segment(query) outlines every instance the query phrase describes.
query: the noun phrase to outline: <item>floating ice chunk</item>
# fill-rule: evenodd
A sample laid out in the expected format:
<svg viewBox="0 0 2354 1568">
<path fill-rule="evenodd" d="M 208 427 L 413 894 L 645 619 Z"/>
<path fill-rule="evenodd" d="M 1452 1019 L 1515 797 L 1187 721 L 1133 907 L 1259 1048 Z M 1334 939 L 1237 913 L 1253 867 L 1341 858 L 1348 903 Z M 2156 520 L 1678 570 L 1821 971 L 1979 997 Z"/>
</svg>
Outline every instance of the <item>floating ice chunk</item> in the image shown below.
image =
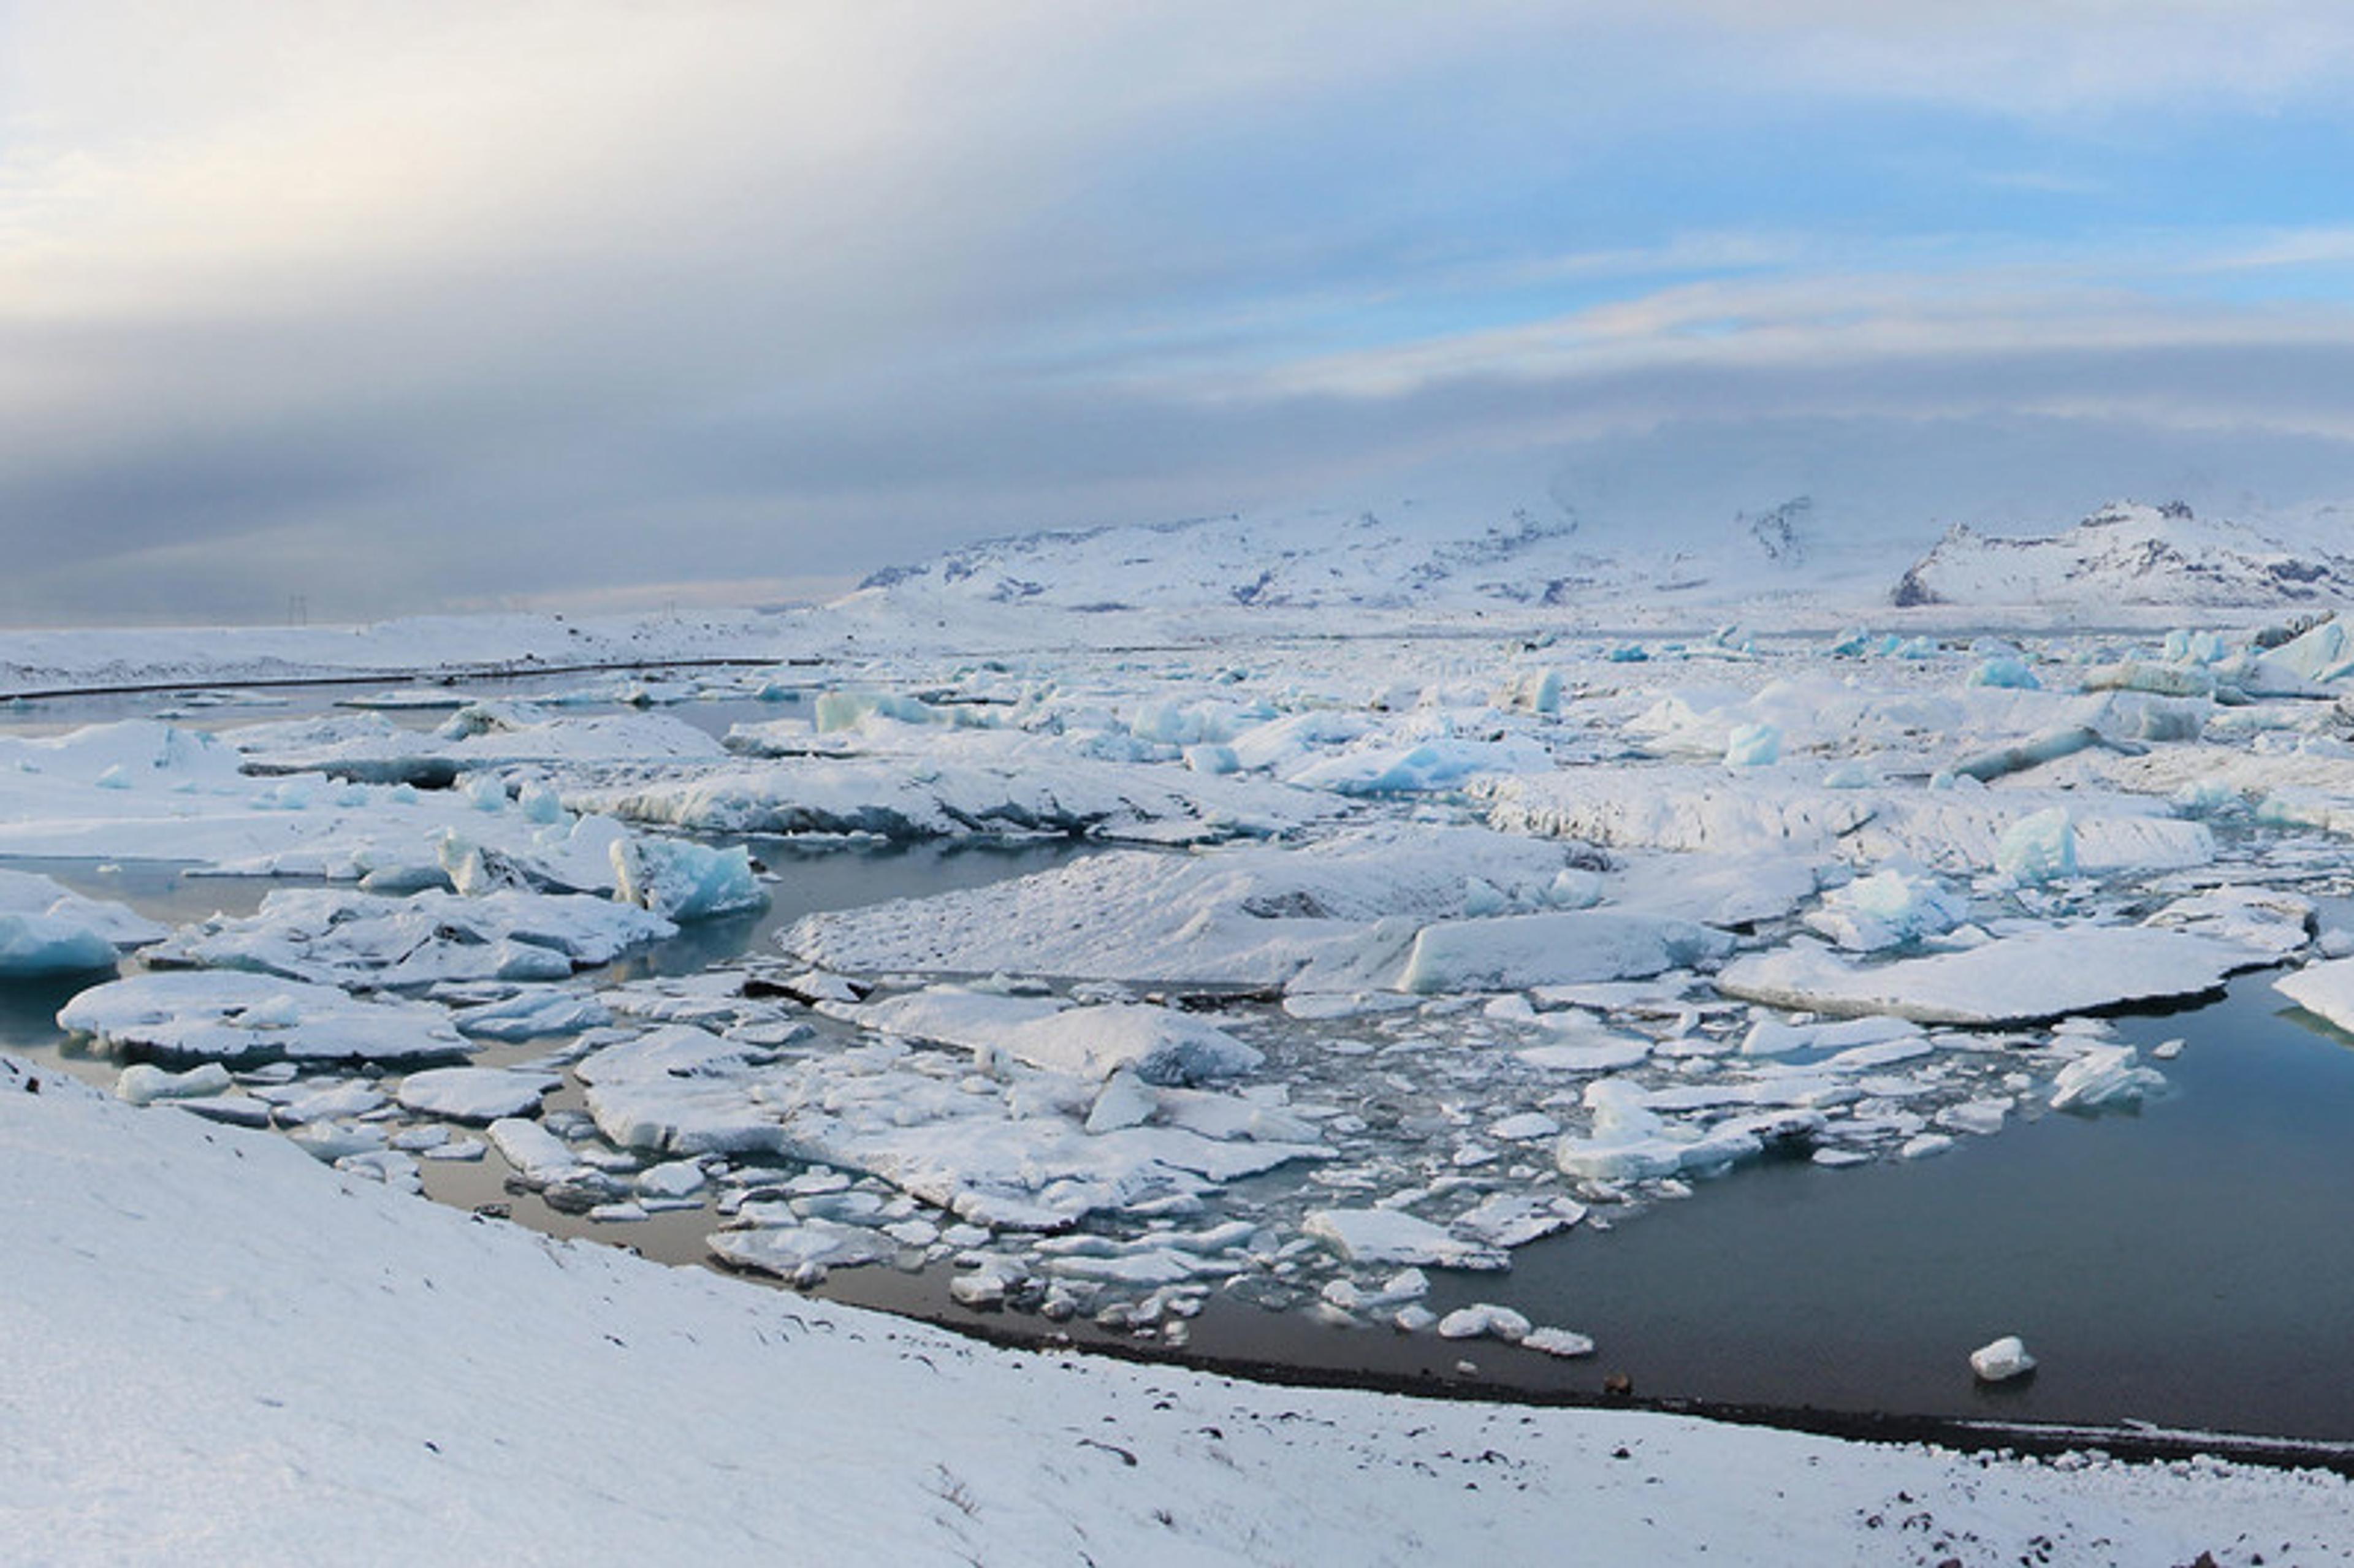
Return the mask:
<svg viewBox="0 0 2354 1568">
<path fill-rule="evenodd" d="M 1002 1306 L 1011 1289 L 1025 1277 L 1020 1268 L 1009 1261 L 993 1261 L 972 1271 L 951 1277 L 949 1287 L 951 1298 L 960 1304 L 974 1309 L 986 1309 Z"/>
<path fill-rule="evenodd" d="M 2176 900 L 2147 918 L 2145 925 L 2193 933 L 2239 944 L 2282 959 L 2305 948 L 2316 918 L 2312 900 L 2285 890 L 2259 887 L 2222 886 Z"/>
<path fill-rule="evenodd" d="M 288 1139 L 323 1163 L 334 1164 L 353 1156 L 371 1153 L 385 1148 L 387 1136 L 384 1128 L 374 1125 L 332 1120 L 323 1120 L 298 1126 L 287 1134 Z"/>
<path fill-rule="evenodd" d="M 402 898 L 331 888 L 274 890 L 250 917 L 213 919 L 185 928 L 157 948 L 154 957 L 171 962 L 256 970 L 354 987 L 384 987 L 471 980 L 556 980 L 569 977 L 575 967 L 606 963 L 633 948 L 676 933 L 676 926 L 651 913 L 589 895 L 546 895 L 508 887 L 471 898 L 430 890 Z"/>
<path fill-rule="evenodd" d="M 1924 1023 L 1988 1025 L 2033 1022 L 2131 1001 L 2194 995 L 2215 989 L 2231 974 L 2271 961 L 2268 956 L 2238 944 L 2150 927 L 2073 925 L 2002 937 L 1968 949 L 1861 966 L 1808 944 L 1736 959 L 1713 977 L 1717 990 L 1729 996 L 1791 1010 L 1850 1016 L 1879 1012 Z"/>
<path fill-rule="evenodd" d="M 692 1160 L 677 1160 L 656 1164 L 639 1173 L 632 1181 L 631 1186 L 642 1197 L 660 1199 L 681 1199 L 701 1192 L 708 1182 L 701 1163 Z"/>
<path fill-rule="evenodd" d="M 133 1064 L 123 1068 L 118 1076 L 114 1092 L 121 1099 L 134 1105 L 148 1105 L 158 1100 L 196 1098 L 222 1095 L 232 1087 L 232 1079 L 227 1068 L 216 1061 L 176 1074 L 149 1064 Z"/>
<path fill-rule="evenodd" d="M 456 1027 L 469 1036 L 502 1040 L 520 1040 L 552 1034 L 571 1033 L 610 1023 L 612 1013 L 594 997 L 576 991 L 548 988 L 528 988 L 505 1000 L 468 1008 L 453 1015 Z"/>
<path fill-rule="evenodd" d="M 1350 1312 L 1375 1312 L 1421 1299 L 1429 1290 L 1429 1280 L 1421 1269 L 1410 1267 L 1394 1274 L 1378 1287 L 1370 1290 L 1344 1278 L 1329 1282 L 1320 1292 L 1321 1298 L 1331 1305 Z"/>
<path fill-rule="evenodd" d="M 1019 1027 L 1010 1033 L 1006 1048 L 1034 1065 L 1087 1078 L 1102 1078 L 1125 1066 L 1148 1084 L 1186 1085 L 1247 1073 L 1261 1064 L 1261 1053 L 1203 1020 L 1165 1008 L 1133 1003 L 1070 1009 Z"/>
<path fill-rule="evenodd" d="M 539 1187 L 562 1180 L 586 1168 L 576 1150 L 537 1121 L 516 1118 L 504 1118 L 493 1121 L 486 1129 L 492 1144 L 524 1181 Z"/>
<path fill-rule="evenodd" d="M 1837 1022 L 1795 1024 L 1763 1016 L 1755 1021 L 1741 1044 L 1740 1054 L 1749 1056 L 1774 1056 L 1811 1050 L 1843 1051 L 1856 1047 L 1923 1037 L 1920 1025 L 1906 1019 L 1882 1016 L 1866 1016 Z"/>
<path fill-rule="evenodd" d="M 1955 1139 L 1947 1135 L 1934 1133 L 1921 1133 L 1908 1139 L 1898 1150 L 1898 1159 L 1909 1161 L 1930 1158 L 1949 1151 L 1955 1145 Z"/>
<path fill-rule="evenodd" d="M 2053 1109 L 2096 1109 L 2105 1106 L 2137 1101 L 2144 1093 L 2164 1087 L 2165 1078 L 2158 1070 L 2136 1065 L 2136 1048 L 2123 1044 L 2093 1046 L 2062 1068 L 2054 1079 L 2049 1102 Z"/>
<path fill-rule="evenodd" d="M 1613 1073 L 1644 1061 L 1652 1054 L 1652 1042 L 1638 1036 L 1617 1034 L 1598 1029 L 1579 1030 L 1571 1039 L 1522 1048 L 1514 1053 L 1517 1059 L 1539 1069 L 1570 1073 Z"/>
<path fill-rule="evenodd" d="M 1982 1382 L 1999 1383 L 2019 1377 L 2033 1370 L 2037 1363 L 2035 1358 L 2027 1351 L 2021 1340 L 2016 1336 L 2006 1336 L 1971 1351 L 1968 1360 L 1974 1375 Z"/>
<path fill-rule="evenodd" d="M 167 928 L 145 919 L 122 905 L 75 895 L 48 876 L 0 869 L 0 975 L 47 975 L 111 968 L 121 950 L 155 941 L 167 935 Z"/>
<path fill-rule="evenodd" d="M 1560 1124 L 1553 1118 L 1541 1112 L 1530 1111 L 1506 1117 L 1491 1124 L 1488 1130 L 1490 1136 L 1500 1141 L 1510 1142 L 1527 1141 L 1557 1136 L 1561 1129 Z"/>
<path fill-rule="evenodd" d="M 360 1001 L 333 988 L 242 972 L 150 972 L 102 984 L 76 995 L 57 1015 L 61 1028 L 99 1037 L 126 1052 L 168 1062 L 217 1061 L 235 1065 L 282 1057 L 296 1061 L 408 1061 L 461 1056 L 469 1049 L 440 1008 L 400 1001 Z"/>
<path fill-rule="evenodd" d="M 1489 1303 L 1478 1303 L 1449 1312 L 1438 1320 L 1437 1330 L 1443 1339 L 1457 1340 L 1490 1337 L 1510 1342 L 1519 1342 L 1532 1331 L 1530 1319 L 1512 1308 Z"/>
<path fill-rule="evenodd" d="M 2318 961 L 2274 980 L 2273 987 L 2299 1006 L 2344 1031 L 2354 1032 L 2354 956 Z"/>
<path fill-rule="evenodd" d="M 1564 1135 L 1555 1146 L 1555 1164 L 1564 1173 L 1585 1180 L 1613 1181 L 1671 1176 L 1681 1171 L 1711 1169 L 1758 1155 L 1765 1140 L 1735 1124 L 1726 1124 L 1705 1133 L 1687 1126 L 1669 1124 L 1649 1107 L 1647 1090 L 1630 1079 L 1609 1078 L 1588 1085 L 1583 1098 L 1594 1114 L 1589 1136 Z"/>
<path fill-rule="evenodd" d="M 1729 735 L 1723 762 L 1727 768 L 1741 768 L 1770 766 L 1779 759 L 1783 737 L 1781 728 L 1771 723 L 1758 722 L 1736 726 Z"/>
<path fill-rule="evenodd" d="M 1569 910 L 1477 920 L 1440 921 L 1417 932 L 1397 982 L 1398 990 L 1420 993 L 1511 990 L 1644 977 L 1722 958 L 1733 948 L 1731 937 L 1689 921 L 1606 910 Z"/>
<path fill-rule="evenodd" d="M 1365 1264 L 1397 1264 L 1494 1271 L 1508 1268 L 1509 1260 L 1500 1249 L 1395 1209 L 1326 1209 L 1310 1212 L 1301 1224 L 1302 1234 L 1322 1243 L 1345 1261 Z"/>
<path fill-rule="evenodd" d="M 870 1229 L 815 1218 L 789 1227 L 766 1226 L 754 1229 L 716 1232 L 706 1238 L 707 1247 L 717 1258 L 735 1266 L 793 1280 L 811 1278 L 819 1271 L 888 1261 L 896 1252 L 896 1244 Z"/>
<path fill-rule="evenodd" d="M 396 1190 L 415 1193 L 422 1191 L 422 1183 L 417 1160 L 406 1153 L 386 1148 L 356 1152 L 338 1158 L 332 1162 L 337 1170 L 380 1182 Z"/>
<path fill-rule="evenodd" d="M 861 1010 L 858 1020 L 870 1027 L 983 1052 L 999 1053 L 1051 1071 L 1098 1081 L 1125 1067 L 1150 1084 L 1182 1085 L 1248 1072 L 1261 1064 L 1261 1053 L 1205 1021 L 1168 1008 L 1125 1002 L 1066 1008 L 1052 999 L 997 996 L 945 987 L 885 1000 Z"/>
<path fill-rule="evenodd" d="M 461 1066 L 411 1073 L 403 1080 L 394 1097 L 408 1110 L 461 1122 L 483 1123 L 535 1114 L 542 1096 L 556 1087 L 561 1079 L 556 1075 L 519 1069 Z"/>
<path fill-rule="evenodd" d="M 742 844 L 716 849 L 688 841 L 642 836 L 613 842 L 610 852 L 618 898 L 673 921 L 690 921 L 767 907 L 769 895 L 755 878 L 748 850 Z"/>
<path fill-rule="evenodd" d="M 1548 1327 L 1531 1330 L 1521 1338 L 1522 1347 L 1558 1358 L 1573 1359 L 1592 1355 L 1596 1349 L 1596 1341 L 1586 1335 L 1558 1328 Z"/>
<path fill-rule="evenodd" d="M 386 1106 L 387 1098 L 366 1079 L 354 1079 L 299 1094 L 277 1106 L 274 1118 L 282 1126 L 297 1126 L 342 1118 L 359 1118 Z"/>
<path fill-rule="evenodd" d="M 1521 1193 L 1498 1192 L 1456 1218 L 1450 1226 L 1456 1233 L 1489 1245 L 1511 1249 L 1578 1224 L 1588 1213 L 1584 1205 L 1567 1198 L 1547 1198 Z"/>
<path fill-rule="evenodd" d="M 2007 1097 L 1968 1101 L 1948 1107 L 1938 1112 L 1935 1119 L 1939 1126 L 1979 1136 L 1990 1135 L 2000 1131 L 2012 1103 Z"/>
<path fill-rule="evenodd" d="M 702 1077 L 723 1077 L 741 1073 L 769 1058 L 766 1049 L 724 1038 L 706 1030 L 688 1025 L 671 1025 L 600 1048 L 581 1059 L 573 1069 L 581 1081 L 591 1086 L 636 1080 L 682 1080 Z"/>
<path fill-rule="evenodd" d="M 676 1155 L 787 1152 L 787 1138 L 775 1114 L 754 1099 L 748 1084 L 720 1078 L 663 1076 L 609 1079 L 592 1084 L 585 1098 L 599 1131 L 620 1147 Z"/>
<path fill-rule="evenodd" d="M 1933 875 L 1891 867 L 1857 879 L 1823 895 L 1822 907 L 1806 916 L 1806 924 L 1850 950 L 1877 950 L 1946 932 L 1968 917 L 1967 898 L 1948 890 Z"/>
</svg>

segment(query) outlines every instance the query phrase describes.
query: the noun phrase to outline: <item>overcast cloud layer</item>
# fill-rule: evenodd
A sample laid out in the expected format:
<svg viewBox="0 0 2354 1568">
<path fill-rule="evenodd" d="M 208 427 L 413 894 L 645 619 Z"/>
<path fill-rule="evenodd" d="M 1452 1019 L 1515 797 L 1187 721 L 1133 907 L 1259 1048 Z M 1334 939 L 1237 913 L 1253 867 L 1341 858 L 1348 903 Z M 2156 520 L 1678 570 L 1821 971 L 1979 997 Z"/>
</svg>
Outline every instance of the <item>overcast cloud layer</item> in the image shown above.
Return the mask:
<svg viewBox="0 0 2354 1568">
<path fill-rule="evenodd" d="M 0 2 L 0 620 L 53 620 L 360 618 L 461 604 L 775 598 L 991 532 L 1378 496 L 1401 485 L 1551 491 L 1599 529 L 1705 523 L 1808 486 L 1899 529 L 1951 518 L 2048 526 L 2112 494 L 2173 495 L 2242 513 L 2354 494 L 2354 217 L 2344 174 L 2354 94 L 2354 11 L 2334 0 L 1456 5 L 753 4 L 751 0 Z"/>
</svg>

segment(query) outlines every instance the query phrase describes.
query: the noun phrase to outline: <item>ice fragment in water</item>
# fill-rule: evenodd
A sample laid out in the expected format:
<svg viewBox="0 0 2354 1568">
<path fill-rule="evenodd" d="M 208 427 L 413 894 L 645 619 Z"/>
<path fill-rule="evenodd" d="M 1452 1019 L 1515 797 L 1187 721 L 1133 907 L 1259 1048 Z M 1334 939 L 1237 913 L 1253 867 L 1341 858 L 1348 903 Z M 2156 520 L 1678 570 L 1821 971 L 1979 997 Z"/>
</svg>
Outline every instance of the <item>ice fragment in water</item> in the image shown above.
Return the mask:
<svg viewBox="0 0 2354 1568">
<path fill-rule="evenodd" d="M 1530 1333 L 1532 1326 L 1527 1317 L 1511 1308 L 1489 1303 L 1477 1303 L 1447 1313 L 1437 1323 L 1438 1332 L 1442 1338 L 1453 1340 L 1490 1337 L 1509 1341 L 1521 1341 Z"/>
<path fill-rule="evenodd" d="M 2006 1336 L 1970 1352 L 1969 1362 L 1975 1376 L 1982 1382 L 1999 1383 L 2019 1377 L 2033 1370 L 2037 1361 L 2027 1351 L 2019 1336 Z"/>
<path fill-rule="evenodd" d="M 748 851 L 743 844 L 716 849 L 687 841 L 642 837 L 613 841 L 610 853 L 616 881 L 616 897 L 675 921 L 689 921 L 766 907 L 769 896 L 755 878 Z"/>
<path fill-rule="evenodd" d="M 2091 1109 L 2138 1100 L 2146 1091 L 2163 1087 L 2166 1080 L 2157 1070 L 2136 1065 L 2136 1050 L 2130 1045 L 2094 1046 L 2062 1068 L 2054 1080 L 2050 1103 L 2053 1109 Z"/>
</svg>

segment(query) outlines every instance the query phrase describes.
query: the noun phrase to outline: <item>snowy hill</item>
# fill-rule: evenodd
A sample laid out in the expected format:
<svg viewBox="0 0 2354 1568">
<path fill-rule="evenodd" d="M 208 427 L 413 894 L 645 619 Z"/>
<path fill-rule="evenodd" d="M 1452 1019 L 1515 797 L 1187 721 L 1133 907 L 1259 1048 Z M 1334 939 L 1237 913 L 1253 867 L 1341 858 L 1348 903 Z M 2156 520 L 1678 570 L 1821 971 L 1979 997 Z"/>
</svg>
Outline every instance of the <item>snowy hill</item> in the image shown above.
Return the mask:
<svg viewBox="0 0 2354 1568">
<path fill-rule="evenodd" d="M 1959 524 L 1902 575 L 1891 597 L 1893 605 L 2161 605 L 2243 607 L 2302 604 L 2354 598 L 2354 561 L 2315 545 L 2293 546 L 2242 524 L 2200 519 L 2179 503 L 2156 507 L 2122 503 L 2104 508 L 2060 535 L 2043 537 L 1992 537 Z"/>
<path fill-rule="evenodd" d="M 1631 594 L 1702 603 L 1808 593 L 1823 588 L 1827 576 L 1884 584 L 1904 556 L 1855 564 L 1851 541 L 1821 539 L 1810 500 L 1799 497 L 1732 517 L 1712 535 L 1669 543 L 1598 537 L 1556 503 L 1479 509 L 1401 505 L 1377 511 L 1314 510 L 1240 514 L 1163 524 L 1036 533 L 983 541 L 919 565 L 890 568 L 867 578 L 860 592 L 912 608 L 996 603 L 1084 611 L 1188 607 L 1452 610 L 1608 603 Z"/>
</svg>

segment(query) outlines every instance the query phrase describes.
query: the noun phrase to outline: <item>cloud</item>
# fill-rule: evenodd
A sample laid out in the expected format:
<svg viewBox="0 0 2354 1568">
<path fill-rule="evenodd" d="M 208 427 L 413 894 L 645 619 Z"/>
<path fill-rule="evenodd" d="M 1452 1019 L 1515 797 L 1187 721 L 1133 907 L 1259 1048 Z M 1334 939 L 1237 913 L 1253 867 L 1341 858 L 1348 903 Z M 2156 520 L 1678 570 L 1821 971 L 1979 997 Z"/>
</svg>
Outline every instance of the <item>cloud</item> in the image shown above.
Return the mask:
<svg viewBox="0 0 2354 1568">
<path fill-rule="evenodd" d="M 848 575 L 987 529 L 1221 511 L 1429 470 L 1536 462 L 1548 447 L 1779 418 L 1900 418 L 1953 429 L 2009 417 L 2338 436 L 2346 424 L 2345 230 L 2198 164 L 2247 126 L 2337 125 L 2354 21 L 2320 4 L 1791 4 L 1359 5 L 1219 0 L 1182 7 L 595 1 L 0 4 L 0 537 L 16 565 L 0 615 L 91 618 L 128 606 L 264 618 L 298 594 L 322 617 L 567 591 L 604 600 L 705 567 L 716 581 Z M 2160 226 L 2194 175 L 2246 211 Z"/>
</svg>

